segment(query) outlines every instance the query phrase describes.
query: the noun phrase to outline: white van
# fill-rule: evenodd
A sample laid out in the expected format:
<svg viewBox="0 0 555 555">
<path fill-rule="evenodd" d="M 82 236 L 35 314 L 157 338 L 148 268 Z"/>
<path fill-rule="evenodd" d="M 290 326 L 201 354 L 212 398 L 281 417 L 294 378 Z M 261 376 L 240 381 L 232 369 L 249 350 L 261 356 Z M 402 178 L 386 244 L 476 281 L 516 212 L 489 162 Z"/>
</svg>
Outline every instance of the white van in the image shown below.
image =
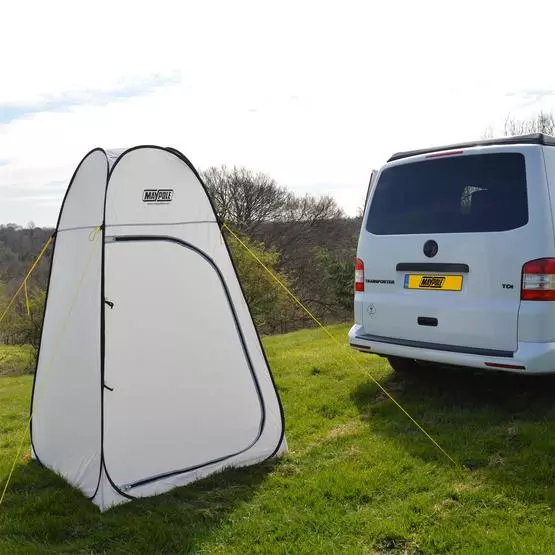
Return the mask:
<svg viewBox="0 0 555 555">
<path fill-rule="evenodd" d="M 387 357 L 394 370 L 409 371 L 420 363 L 496 369 L 529 374 L 555 373 L 555 136 L 533 135 L 487 140 L 395 154 L 377 173 L 368 195 L 359 238 L 355 271 L 355 324 L 349 332 L 350 345 L 357 350 Z"/>
</svg>

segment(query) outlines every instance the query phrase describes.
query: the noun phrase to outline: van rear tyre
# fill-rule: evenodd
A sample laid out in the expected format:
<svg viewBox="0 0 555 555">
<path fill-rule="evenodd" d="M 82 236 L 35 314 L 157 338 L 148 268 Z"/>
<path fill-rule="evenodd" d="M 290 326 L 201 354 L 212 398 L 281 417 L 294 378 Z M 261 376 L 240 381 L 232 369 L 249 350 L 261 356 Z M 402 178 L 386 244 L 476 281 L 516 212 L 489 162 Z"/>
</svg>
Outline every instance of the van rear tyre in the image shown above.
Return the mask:
<svg viewBox="0 0 555 555">
<path fill-rule="evenodd" d="M 404 358 L 400 357 L 387 357 L 388 362 L 395 372 L 402 374 L 413 373 L 418 369 L 418 363 L 413 359 Z"/>
</svg>

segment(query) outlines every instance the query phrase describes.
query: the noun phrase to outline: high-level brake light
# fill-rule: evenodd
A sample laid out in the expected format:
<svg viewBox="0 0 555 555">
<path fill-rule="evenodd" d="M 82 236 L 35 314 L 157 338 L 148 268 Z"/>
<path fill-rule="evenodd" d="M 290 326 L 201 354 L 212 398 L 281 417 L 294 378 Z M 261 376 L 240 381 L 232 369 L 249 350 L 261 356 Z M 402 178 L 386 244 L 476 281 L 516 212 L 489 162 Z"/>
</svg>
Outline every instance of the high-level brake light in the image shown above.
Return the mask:
<svg viewBox="0 0 555 555">
<path fill-rule="evenodd" d="M 452 151 L 445 151 L 433 153 L 426 155 L 426 158 L 433 158 L 449 156 L 462 154 L 465 152 L 462 150 L 456 150 Z"/>
</svg>

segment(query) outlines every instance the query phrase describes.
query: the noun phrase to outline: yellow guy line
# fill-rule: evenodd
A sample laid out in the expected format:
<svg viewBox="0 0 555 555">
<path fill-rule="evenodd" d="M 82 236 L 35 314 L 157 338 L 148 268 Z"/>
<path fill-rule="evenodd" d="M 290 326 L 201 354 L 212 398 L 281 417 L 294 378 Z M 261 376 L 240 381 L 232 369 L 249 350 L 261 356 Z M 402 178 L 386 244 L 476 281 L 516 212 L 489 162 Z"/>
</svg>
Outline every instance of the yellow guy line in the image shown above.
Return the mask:
<svg viewBox="0 0 555 555">
<path fill-rule="evenodd" d="M 51 369 L 56 355 L 61 344 L 61 340 L 65 333 L 72 312 L 76 302 L 83 283 L 95 251 L 91 247 L 91 252 L 79 281 L 72 297 L 66 317 L 61 330 L 58 335 L 56 344 L 54 348 L 53 353 L 48 365 L 43 373 L 41 385 L 44 387 L 46 377 Z M 0 498 L 0 505 L 2 505 L 7 490 L 17 463 L 20 457 L 27 434 L 28 434 L 33 414 L 32 411 L 26 423 L 25 429 L 22 435 L 20 443 Z M 102 228 L 98 227 L 89 234 L 89 241 L 96 241 Z M 28 274 L 25 280 L 30 275 Z"/>
<path fill-rule="evenodd" d="M 3 312 L 0 317 L 0 323 L 1 323 L 12 306 L 16 299 L 19 294 L 24 287 L 26 288 L 26 284 L 28 279 L 36 267 L 42 257 L 51 243 L 53 239 L 52 235 L 48 240 L 30 268 L 27 274 L 21 284 Z"/>
<path fill-rule="evenodd" d="M 345 344 L 340 343 L 331 333 L 289 289 L 259 258 L 239 237 L 225 222 L 222 227 L 228 230 L 231 235 L 249 252 L 266 271 L 285 291 L 309 316 L 335 343 L 343 347 Z M 368 373 L 371 379 L 378 387 L 413 423 L 439 450 L 447 459 L 457 467 L 461 467 L 414 418 L 408 412 L 369 372 Z M 349 354 L 356 364 L 367 370 L 364 366 L 355 356 L 348 346 Z"/>
<path fill-rule="evenodd" d="M 25 279 L 24 283 L 24 287 L 25 297 L 26 304 L 27 316 L 30 317 L 30 304 L 28 294 L 27 282 Z"/>
</svg>

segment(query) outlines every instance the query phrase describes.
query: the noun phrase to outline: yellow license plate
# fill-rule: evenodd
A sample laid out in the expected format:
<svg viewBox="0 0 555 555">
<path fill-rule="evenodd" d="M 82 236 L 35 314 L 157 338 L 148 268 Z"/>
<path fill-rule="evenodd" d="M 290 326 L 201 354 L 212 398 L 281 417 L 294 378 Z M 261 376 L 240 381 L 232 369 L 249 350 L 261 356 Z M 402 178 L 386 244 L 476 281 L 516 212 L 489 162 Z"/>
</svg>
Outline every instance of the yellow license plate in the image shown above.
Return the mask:
<svg viewBox="0 0 555 555">
<path fill-rule="evenodd" d="M 409 289 L 432 290 L 455 291 L 460 291 L 462 287 L 463 276 L 457 275 L 449 275 L 445 276 L 439 275 L 417 275 L 407 274 L 405 277 L 405 288 Z"/>
</svg>

